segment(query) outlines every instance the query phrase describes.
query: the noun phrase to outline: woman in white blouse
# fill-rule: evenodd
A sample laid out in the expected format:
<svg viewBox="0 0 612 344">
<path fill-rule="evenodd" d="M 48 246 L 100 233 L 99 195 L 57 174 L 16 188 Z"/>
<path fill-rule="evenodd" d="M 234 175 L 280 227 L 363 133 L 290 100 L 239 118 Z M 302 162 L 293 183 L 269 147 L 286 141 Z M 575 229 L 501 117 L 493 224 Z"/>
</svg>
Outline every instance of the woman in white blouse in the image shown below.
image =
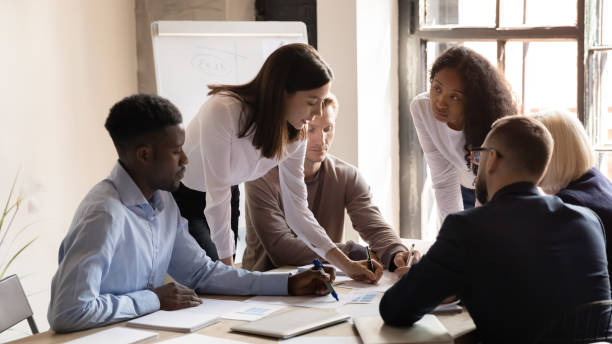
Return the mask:
<svg viewBox="0 0 612 344">
<path fill-rule="evenodd" d="M 475 166 L 470 166 L 469 147 L 480 147 L 494 121 L 500 117 L 517 114 L 516 106 L 512 97 L 509 85 L 501 73 L 485 58 L 471 49 L 461 46 L 456 46 L 448 49 L 437 58 L 432 67 L 430 74 L 431 91 L 420 94 L 413 99 L 410 107 L 412 116 L 423 152 L 431 173 L 432 183 L 441 220 L 451 213 L 473 207 L 475 202 L 474 189 Z"/>
<path fill-rule="evenodd" d="M 333 75 L 329 66 L 323 61 L 314 48 L 304 44 L 291 44 L 279 48 L 269 56 L 255 78 L 249 83 L 242 85 L 222 85 L 210 86 L 212 97 L 205 103 L 186 129 L 186 139 L 183 149 L 190 161 L 179 191 L 175 196 L 181 210 L 199 207 L 201 218 L 197 222 L 201 230 L 209 230 L 220 260 L 227 264 L 232 264 L 235 247 L 233 236 L 230 226 L 231 216 L 230 212 L 231 186 L 259 178 L 275 166 L 279 166 L 283 207 L 287 221 L 292 230 L 319 255 L 355 279 L 372 282 L 378 281 L 382 273 L 382 266 L 376 264 L 375 273 L 369 270 L 365 261 L 352 261 L 339 250 L 320 226 L 308 208 L 306 188 L 304 182 L 303 167 L 306 145 L 304 131 L 309 121 L 322 114 L 322 103 L 329 91 Z M 201 194 L 200 201 L 195 197 L 181 197 L 181 194 Z"/>
</svg>

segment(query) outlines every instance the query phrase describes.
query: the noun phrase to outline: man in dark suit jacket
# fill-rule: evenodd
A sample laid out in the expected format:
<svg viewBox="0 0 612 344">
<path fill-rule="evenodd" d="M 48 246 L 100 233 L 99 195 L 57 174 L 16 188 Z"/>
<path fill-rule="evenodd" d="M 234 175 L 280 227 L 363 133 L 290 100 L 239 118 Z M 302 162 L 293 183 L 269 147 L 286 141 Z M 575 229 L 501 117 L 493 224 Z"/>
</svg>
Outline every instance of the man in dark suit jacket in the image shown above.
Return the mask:
<svg viewBox="0 0 612 344">
<path fill-rule="evenodd" d="M 536 187 L 550 159 L 553 145 L 551 136 L 541 124 L 527 116 L 511 116 L 496 121 L 482 146 L 471 151 L 472 162 L 479 165 L 476 181 L 476 195 L 482 206 L 447 216 L 441 228 L 436 242 L 417 264 L 401 268 L 406 272 L 400 280 L 384 294 L 380 304 L 380 314 L 388 325 L 410 326 L 435 307 L 444 299 L 456 295 L 462 300 L 477 326 L 477 330 L 485 343 L 526 343 L 534 341 L 546 327 L 564 312 L 591 301 L 611 299 L 603 229 L 599 218 L 587 208 L 566 204 L 557 196 L 542 196 Z"/>
</svg>

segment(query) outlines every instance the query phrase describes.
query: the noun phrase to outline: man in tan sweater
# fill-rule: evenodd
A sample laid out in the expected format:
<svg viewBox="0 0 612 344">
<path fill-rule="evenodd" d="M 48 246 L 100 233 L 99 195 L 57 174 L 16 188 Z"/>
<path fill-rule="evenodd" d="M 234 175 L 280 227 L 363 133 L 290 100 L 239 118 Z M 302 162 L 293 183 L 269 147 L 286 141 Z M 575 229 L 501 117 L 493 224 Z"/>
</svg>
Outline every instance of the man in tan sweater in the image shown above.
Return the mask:
<svg viewBox="0 0 612 344">
<path fill-rule="evenodd" d="M 340 249 L 352 259 L 367 259 L 365 247 L 351 241 L 341 243 L 344 225 L 344 211 L 347 210 L 354 228 L 369 245 L 372 251 L 387 268 L 395 269 L 394 258 L 400 266 L 408 250 L 401 242 L 399 238 L 382 216 L 378 208 L 373 204 L 369 186 L 355 167 L 327 153 L 333 140 L 335 122 L 338 111 L 338 103 L 336 97 L 331 95 L 323 102 L 323 114 L 308 124 L 308 143 L 304 166 L 305 181 L 307 186 L 309 208 L 319 223 Z M 243 268 L 251 270 L 264 271 L 285 265 L 304 265 L 312 263 L 313 259 L 318 257 L 288 226 L 285 219 L 280 192 L 278 168 L 274 168 L 257 180 L 245 183 L 246 199 L 246 248 L 243 259 Z"/>
</svg>

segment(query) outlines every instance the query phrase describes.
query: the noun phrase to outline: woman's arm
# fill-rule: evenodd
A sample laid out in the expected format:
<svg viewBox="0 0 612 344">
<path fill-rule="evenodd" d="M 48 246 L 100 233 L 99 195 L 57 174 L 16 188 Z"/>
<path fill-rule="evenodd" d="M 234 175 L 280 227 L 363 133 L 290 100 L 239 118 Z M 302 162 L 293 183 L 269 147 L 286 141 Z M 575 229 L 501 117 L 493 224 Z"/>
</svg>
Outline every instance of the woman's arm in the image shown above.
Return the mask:
<svg viewBox="0 0 612 344">
<path fill-rule="evenodd" d="M 231 178 L 230 157 L 232 137 L 236 136 L 233 120 L 237 114 L 232 113 L 240 107 L 231 107 L 223 101 L 228 97 L 211 98 L 212 103 L 201 109 L 208 113 L 199 115 L 199 144 L 201 155 L 202 166 L 187 166 L 187 168 L 202 168 L 206 186 L 206 205 L 204 213 L 211 231 L 211 239 L 215 243 L 219 258 L 225 263 L 231 263 L 231 258 L 235 251 L 233 233 L 231 229 Z"/>
<path fill-rule="evenodd" d="M 307 141 L 300 141 L 295 151 L 279 165 L 279 178 L 284 211 L 287 223 L 297 236 L 315 252 L 346 273 L 353 279 L 376 282 L 382 274 L 382 267 L 378 262 L 374 273 L 368 270 L 364 261 L 356 262 L 351 260 L 333 243 L 324 230 L 318 223 L 313 214 L 308 208 L 306 187 L 304 181 L 303 166 Z"/>
<path fill-rule="evenodd" d="M 463 210 L 459 177 L 455 167 L 440 152 L 436 142 L 432 139 L 431 132 L 435 123 L 428 98 L 420 98 L 416 97 L 412 102 L 410 106 L 412 117 L 423 152 L 431 173 L 432 182 L 440 215 L 442 221 L 448 214 Z M 454 144 L 449 141 L 448 144 Z"/>
</svg>

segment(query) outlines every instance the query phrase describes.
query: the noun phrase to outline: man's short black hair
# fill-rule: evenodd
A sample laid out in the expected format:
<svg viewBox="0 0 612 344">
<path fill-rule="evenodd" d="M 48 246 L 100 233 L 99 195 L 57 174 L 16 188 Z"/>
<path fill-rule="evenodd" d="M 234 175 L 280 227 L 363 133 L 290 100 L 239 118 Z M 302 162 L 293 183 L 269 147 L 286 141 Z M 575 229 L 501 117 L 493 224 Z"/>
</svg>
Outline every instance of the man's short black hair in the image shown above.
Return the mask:
<svg viewBox="0 0 612 344">
<path fill-rule="evenodd" d="M 155 95 L 143 94 L 137 94 L 124 98 L 113 106 L 105 123 L 105 127 L 108 131 L 117 149 L 126 145 L 133 139 L 137 138 L 143 135 L 159 131 L 169 126 L 177 125 L 182 123 L 182 117 L 179 110 L 167 99 Z"/>
</svg>

